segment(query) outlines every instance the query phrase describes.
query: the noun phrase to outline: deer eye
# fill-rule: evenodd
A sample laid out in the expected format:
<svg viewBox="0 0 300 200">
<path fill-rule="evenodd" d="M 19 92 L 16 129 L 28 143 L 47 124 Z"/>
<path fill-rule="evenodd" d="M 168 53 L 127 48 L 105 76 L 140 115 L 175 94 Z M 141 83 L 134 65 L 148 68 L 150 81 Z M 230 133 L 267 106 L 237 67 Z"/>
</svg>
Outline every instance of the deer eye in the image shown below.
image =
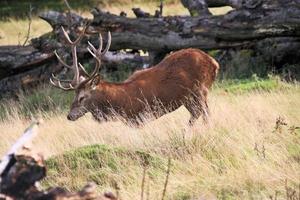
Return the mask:
<svg viewBox="0 0 300 200">
<path fill-rule="evenodd" d="M 84 98 L 85 97 L 80 97 L 78 101 L 80 102 L 78 103 L 82 103 L 82 102 Z"/>
</svg>

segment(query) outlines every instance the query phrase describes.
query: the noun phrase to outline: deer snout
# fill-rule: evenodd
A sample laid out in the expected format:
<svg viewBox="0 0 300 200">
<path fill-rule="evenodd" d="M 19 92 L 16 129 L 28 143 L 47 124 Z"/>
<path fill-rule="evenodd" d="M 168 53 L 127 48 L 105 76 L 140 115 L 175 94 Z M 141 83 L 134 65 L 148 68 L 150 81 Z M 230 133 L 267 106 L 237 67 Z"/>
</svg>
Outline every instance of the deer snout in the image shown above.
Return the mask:
<svg viewBox="0 0 300 200">
<path fill-rule="evenodd" d="M 75 115 L 69 114 L 68 114 L 67 118 L 68 120 L 73 121 L 77 120 L 77 117 Z"/>
<path fill-rule="evenodd" d="M 84 107 L 74 107 L 76 108 L 72 108 L 69 113 L 67 117 L 68 120 L 73 121 L 74 121 L 83 116 L 87 111 Z"/>
</svg>

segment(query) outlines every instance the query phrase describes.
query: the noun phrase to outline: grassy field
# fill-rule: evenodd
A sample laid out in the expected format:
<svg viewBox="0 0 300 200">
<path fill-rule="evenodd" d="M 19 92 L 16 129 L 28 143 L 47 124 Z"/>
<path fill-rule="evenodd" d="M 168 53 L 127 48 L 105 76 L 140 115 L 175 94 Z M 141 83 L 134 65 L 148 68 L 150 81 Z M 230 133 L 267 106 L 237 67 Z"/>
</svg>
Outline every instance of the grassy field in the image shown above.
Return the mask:
<svg viewBox="0 0 300 200">
<path fill-rule="evenodd" d="M 12 18 L 5 21 L 0 21 L 0 45 L 14 45 L 23 44 L 26 39 L 29 21 L 29 20 L 25 18 L 18 19 Z M 153 14 L 157 8 L 159 4 L 155 1 L 143 2 L 145 1 L 117 1 L 117 0 L 110 3 L 105 1 L 101 4 L 101 8 L 116 14 L 118 15 L 121 11 L 125 11 L 129 17 L 134 17 L 134 15 L 130 8 L 139 7 L 148 12 Z M 34 38 L 51 31 L 51 26 L 46 22 L 42 20 L 37 17 L 33 17 L 32 22 L 30 35 L 29 39 Z M 179 1 L 167 1 L 164 11 L 164 15 L 188 15 L 188 12 L 182 5 Z M 210 10 L 217 15 L 227 13 L 231 8 L 229 7 L 224 7 L 220 8 L 216 8 Z M 79 14 L 88 18 L 92 18 L 92 15 L 86 10 L 81 10 L 75 11 Z"/>
<path fill-rule="evenodd" d="M 149 119 L 142 128 L 136 128 L 125 125 L 119 120 L 112 121 L 100 124 L 91 119 L 90 114 L 73 123 L 66 120 L 67 108 L 73 93 L 66 94 L 55 89 L 44 88 L 35 94 L 20 94 L 20 102 L 1 102 L 0 111 L 1 115 L 0 128 L 0 156 L 4 153 L 29 124 L 31 115 L 43 118 L 44 122 L 40 128 L 40 133 L 34 144 L 34 148 L 46 155 L 48 168 L 48 177 L 43 183 L 43 187 L 58 185 L 66 187 L 71 190 L 78 189 L 90 180 L 97 183 L 99 191 L 107 190 L 114 191 L 117 186 L 122 199 L 140 199 L 143 170 L 146 166 L 146 180 L 145 193 L 149 193 L 149 199 L 161 199 L 162 192 L 165 179 L 168 157 L 172 159 L 170 176 L 167 188 L 167 199 L 267 199 L 274 198 L 276 194 L 278 199 L 286 199 L 286 191 L 295 191 L 296 195 L 300 194 L 297 187 L 300 183 L 300 128 L 300 89 L 298 84 L 287 84 L 275 78 L 265 80 L 224 81 L 216 83 L 209 96 L 209 103 L 211 110 L 211 116 L 209 125 L 203 125 L 201 118 L 193 127 L 188 127 L 189 112 L 183 107 L 157 120 Z"/>
</svg>

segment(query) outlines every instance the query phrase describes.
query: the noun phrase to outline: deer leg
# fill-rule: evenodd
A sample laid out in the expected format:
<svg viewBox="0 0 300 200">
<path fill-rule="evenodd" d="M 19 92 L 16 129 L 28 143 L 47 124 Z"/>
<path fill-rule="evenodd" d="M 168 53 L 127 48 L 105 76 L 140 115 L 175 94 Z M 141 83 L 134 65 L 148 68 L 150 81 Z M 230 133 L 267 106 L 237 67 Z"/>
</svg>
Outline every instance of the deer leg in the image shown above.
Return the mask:
<svg viewBox="0 0 300 200">
<path fill-rule="evenodd" d="M 194 94 L 190 99 L 185 105 L 185 106 L 190 113 L 191 115 L 189 122 L 190 125 L 193 125 L 195 122 L 200 116 L 201 115 L 205 124 L 208 122 L 209 110 L 207 102 L 207 90 L 202 89 L 198 94 Z"/>
<path fill-rule="evenodd" d="M 189 124 L 191 127 L 200 116 L 201 114 L 201 112 L 198 106 L 196 105 L 194 104 L 196 103 L 189 102 L 189 103 L 185 105 L 185 106 L 189 112 L 190 112 L 191 116 L 189 120 Z"/>
<path fill-rule="evenodd" d="M 210 112 L 207 101 L 208 89 L 206 87 L 202 87 L 200 94 L 200 106 L 199 104 L 201 112 L 204 123 L 206 124 L 208 123 L 208 119 L 210 114 Z"/>
</svg>

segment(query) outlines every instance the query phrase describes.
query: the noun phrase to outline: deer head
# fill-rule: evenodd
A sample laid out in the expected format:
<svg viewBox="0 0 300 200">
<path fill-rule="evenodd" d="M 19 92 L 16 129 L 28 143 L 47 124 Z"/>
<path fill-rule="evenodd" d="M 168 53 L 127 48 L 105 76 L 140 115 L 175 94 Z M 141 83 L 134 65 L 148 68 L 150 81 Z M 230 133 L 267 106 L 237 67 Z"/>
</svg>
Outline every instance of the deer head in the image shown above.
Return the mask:
<svg viewBox="0 0 300 200">
<path fill-rule="evenodd" d="M 111 42 L 111 35 L 108 31 L 108 37 L 107 44 L 104 50 L 102 50 L 103 46 L 103 42 L 101 34 L 99 34 L 99 47 L 97 50 L 89 41 L 87 49 L 96 61 L 95 67 L 92 73 L 90 74 L 86 71 L 82 65 L 78 62 L 77 58 L 77 54 L 76 47 L 83 37 L 88 26 L 85 26 L 78 38 L 74 41 L 71 40 L 68 34 L 63 27 L 61 28 L 67 43 L 71 47 L 72 61 L 72 65 L 69 65 L 60 58 L 56 51 L 54 52 L 59 62 L 65 67 L 72 70 L 74 74 L 73 80 L 61 80 L 53 74 L 50 79 L 50 83 L 56 87 L 57 87 L 65 91 L 75 90 L 75 96 L 68 115 L 67 119 L 74 121 L 76 120 L 90 110 L 94 103 L 93 101 L 92 94 L 95 89 L 100 81 L 100 77 L 98 73 L 101 65 L 101 57 L 109 50 Z"/>
</svg>

